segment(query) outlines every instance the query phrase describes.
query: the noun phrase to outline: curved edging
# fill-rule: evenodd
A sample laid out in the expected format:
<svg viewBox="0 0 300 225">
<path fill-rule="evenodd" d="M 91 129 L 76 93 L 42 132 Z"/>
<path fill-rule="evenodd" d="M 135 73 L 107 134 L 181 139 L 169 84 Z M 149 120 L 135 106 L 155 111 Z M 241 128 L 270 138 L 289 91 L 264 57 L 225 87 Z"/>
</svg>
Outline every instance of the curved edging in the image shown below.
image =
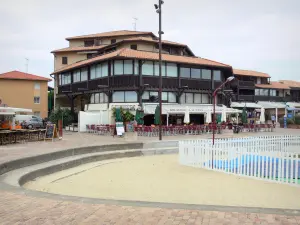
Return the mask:
<svg viewBox="0 0 300 225">
<path fill-rule="evenodd" d="M 83 154 L 93 153 L 100 152 L 105 152 L 115 150 L 138 149 L 142 149 L 143 147 L 143 143 L 129 143 L 127 144 L 116 144 L 110 145 L 92 146 L 73 148 L 65 150 L 33 156 L 14 160 L 0 164 L 0 175 L 1 175 L 13 170 L 46 162 L 50 162 L 49 161 L 67 157 Z"/>
</svg>

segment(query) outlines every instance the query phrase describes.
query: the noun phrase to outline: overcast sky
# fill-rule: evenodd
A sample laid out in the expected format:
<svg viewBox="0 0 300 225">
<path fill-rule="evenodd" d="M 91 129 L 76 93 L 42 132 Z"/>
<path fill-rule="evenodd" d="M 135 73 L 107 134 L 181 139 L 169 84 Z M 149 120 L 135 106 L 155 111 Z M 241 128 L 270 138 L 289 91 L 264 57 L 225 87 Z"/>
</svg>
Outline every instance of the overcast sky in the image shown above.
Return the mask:
<svg viewBox="0 0 300 225">
<path fill-rule="evenodd" d="M 231 65 L 235 68 L 255 70 L 271 74 L 273 80 L 282 79 L 289 79 L 300 80 L 300 0 L 186 0 L 182 1 L 176 0 L 165 0 L 163 7 L 163 30 L 165 34 L 162 39 L 186 43 L 196 55 Z M 53 70 L 53 56 L 49 51 L 60 48 L 67 47 L 68 43 L 65 38 L 71 36 L 89 34 L 115 30 L 133 30 L 133 17 L 138 17 L 137 30 L 146 31 L 151 31 L 156 34 L 158 29 L 158 17 L 153 6 L 157 0 L 56 0 L 1 0 L 0 9 L 0 47 L 1 51 L 0 58 L 0 73 L 15 70 L 26 71 L 25 58 L 29 58 L 29 72 L 37 75 L 48 76 Z"/>
</svg>

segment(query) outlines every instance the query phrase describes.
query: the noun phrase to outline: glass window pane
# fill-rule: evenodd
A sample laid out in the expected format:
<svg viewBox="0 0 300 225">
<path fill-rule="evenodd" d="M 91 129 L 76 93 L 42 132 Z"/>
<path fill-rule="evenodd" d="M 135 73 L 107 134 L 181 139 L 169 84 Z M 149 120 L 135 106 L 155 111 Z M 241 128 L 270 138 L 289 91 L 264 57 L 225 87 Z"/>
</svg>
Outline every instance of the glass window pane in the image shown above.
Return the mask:
<svg viewBox="0 0 300 225">
<path fill-rule="evenodd" d="M 208 104 L 209 102 L 209 95 L 207 94 L 202 94 L 202 104 Z"/>
<path fill-rule="evenodd" d="M 168 99 L 168 92 L 162 92 L 162 99 L 163 101 L 167 101 Z"/>
<path fill-rule="evenodd" d="M 137 102 L 137 93 L 134 91 L 126 91 L 125 94 L 125 102 Z"/>
<path fill-rule="evenodd" d="M 81 81 L 86 81 L 88 77 L 88 72 L 87 68 L 82 68 L 81 71 Z"/>
<path fill-rule="evenodd" d="M 124 60 L 124 74 L 133 74 L 133 60 Z"/>
<path fill-rule="evenodd" d="M 190 68 L 180 68 L 180 77 L 190 78 Z"/>
<path fill-rule="evenodd" d="M 108 75 L 108 63 L 107 62 L 100 64 L 102 65 L 101 72 L 101 77 L 107 77 Z"/>
<path fill-rule="evenodd" d="M 158 96 L 158 92 L 152 92 L 154 91 L 150 92 L 149 96 L 150 94 L 150 98 L 152 96 Z"/>
<path fill-rule="evenodd" d="M 154 62 L 154 74 L 155 76 L 159 76 L 159 62 Z"/>
<path fill-rule="evenodd" d="M 168 95 L 168 102 L 172 103 L 176 103 L 176 94 L 173 92 L 169 92 Z"/>
<path fill-rule="evenodd" d="M 101 73 L 102 67 L 101 69 L 101 64 L 97 64 L 96 67 L 96 73 L 95 78 L 100 78 L 101 77 Z"/>
<path fill-rule="evenodd" d="M 140 61 L 136 60 L 134 62 L 134 73 L 135 75 L 139 75 L 139 62 Z"/>
<path fill-rule="evenodd" d="M 203 69 L 202 70 L 202 79 L 207 79 L 211 80 L 211 70 Z"/>
<path fill-rule="evenodd" d="M 80 70 L 77 70 L 73 72 L 73 82 L 79 82 L 80 80 Z M 67 78 L 67 75 L 66 76 Z"/>
<path fill-rule="evenodd" d="M 99 103 L 103 103 L 104 101 L 104 94 L 103 93 L 99 93 Z"/>
<path fill-rule="evenodd" d="M 145 91 L 142 96 L 142 99 L 145 100 L 149 100 L 149 91 Z"/>
<path fill-rule="evenodd" d="M 200 69 L 196 69 L 192 68 L 191 71 L 191 78 L 200 79 L 201 77 L 201 70 Z"/>
<path fill-rule="evenodd" d="M 95 102 L 96 104 L 100 102 L 99 99 L 100 101 L 99 96 L 100 98 L 99 94 L 100 95 L 99 93 L 95 93 Z"/>
<path fill-rule="evenodd" d="M 185 102 L 185 93 L 183 93 L 180 97 L 180 104 L 184 104 Z"/>
<path fill-rule="evenodd" d="M 196 104 L 200 104 L 201 102 L 201 94 L 194 94 L 194 103 Z"/>
<path fill-rule="evenodd" d="M 145 75 L 152 75 L 154 74 L 153 71 L 154 73 L 153 68 L 153 62 L 151 61 L 148 61 L 144 62 L 144 63 L 142 67 L 142 74 Z"/>
<path fill-rule="evenodd" d="M 260 95 L 259 89 L 255 89 L 255 95 L 258 96 Z"/>
<path fill-rule="evenodd" d="M 96 65 L 92 65 L 91 68 L 90 75 L 90 79 L 95 79 L 96 77 Z"/>
<path fill-rule="evenodd" d="M 268 89 L 263 89 L 264 96 L 268 96 Z"/>
<path fill-rule="evenodd" d="M 170 77 L 175 77 L 179 76 L 177 74 L 177 64 L 173 63 L 167 63 L 167 76 Z"/>
<path fill-rule="evenodd" d="M 215 82 L 216 81 L 220 81 L 221 79 L 221 71 L 217 70 L 214 70 L 213 73 Z"/>
<path fill-rule="evenodd" d="M 123 75 L 123 60 L 115 60 L 114 63 L 114 75 Z"/>
<path fill-rule="evenodd" d="M 115 102 L 124 102 L 124 91 L 117 91 L 113 93 L 112 97 L 112 101 Z"/>
<path fill-rule="evenodd" d="M 104 93 L 104 102 L 107 103 L 108 102 L 108 98 L 107 94 Z"/>
<path fill-rule="evenodd" d="M 165 63 L 162 63 L 162 76 L 166 76 L 166 68 Z"/>
<path fill-rule="evenodd" d="M 193 103 L 193 93 L 186 93 L 186 103 L 190 104 Z"/>
</svg>

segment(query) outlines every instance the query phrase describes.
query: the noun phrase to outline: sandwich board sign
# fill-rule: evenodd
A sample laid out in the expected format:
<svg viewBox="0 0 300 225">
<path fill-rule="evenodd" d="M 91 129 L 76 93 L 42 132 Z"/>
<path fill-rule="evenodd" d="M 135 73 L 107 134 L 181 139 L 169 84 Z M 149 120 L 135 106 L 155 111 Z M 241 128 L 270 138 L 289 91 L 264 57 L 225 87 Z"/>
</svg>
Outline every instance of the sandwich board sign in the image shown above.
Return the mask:
<svg viewBox="0 0 300 225">
<path fill-rule="evenodd" d="M 52 140 L 53 142 L 53 139 L 58 137 L 56 126 L 55 124 L 47 124 L 46 129 L 45 136 L 44 140 Z"/>
</svg>

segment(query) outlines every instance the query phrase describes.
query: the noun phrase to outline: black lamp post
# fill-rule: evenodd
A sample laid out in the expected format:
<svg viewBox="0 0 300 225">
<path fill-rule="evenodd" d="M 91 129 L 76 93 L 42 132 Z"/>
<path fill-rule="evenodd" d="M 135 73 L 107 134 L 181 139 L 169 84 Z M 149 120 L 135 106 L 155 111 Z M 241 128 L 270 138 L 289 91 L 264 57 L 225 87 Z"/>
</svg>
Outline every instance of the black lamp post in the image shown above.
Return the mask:
<svg viewBox="0 0 300 225">
<path fill-rule="evenodd" d="M 159 131 L 159 140 L 162 140 L 162 54 L 161 56 L 162 49 L 162 45 L 161 38 L 162 34 L 164 34 L 162 30 L 161 31 L 162 26 L 161 17 L 162 11 L 162 7 L 161 7 L 164 2 L 162 0 L 158 0 L 158 5 L 156 4 L 154 4 L 156 11 L 159 15 L 159 53 L 159 100 L 160 114 Z"/>
</svg>

